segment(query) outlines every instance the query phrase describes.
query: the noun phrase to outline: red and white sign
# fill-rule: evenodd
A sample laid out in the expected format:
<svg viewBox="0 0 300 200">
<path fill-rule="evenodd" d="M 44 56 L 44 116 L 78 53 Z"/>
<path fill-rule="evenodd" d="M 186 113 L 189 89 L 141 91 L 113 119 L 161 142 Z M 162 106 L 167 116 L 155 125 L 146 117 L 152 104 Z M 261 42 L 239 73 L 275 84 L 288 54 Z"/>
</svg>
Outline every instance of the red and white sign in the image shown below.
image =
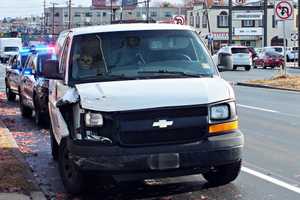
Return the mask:
<svg viewBox="0 0 300 200">
<path fill-rule="evenodd" d="M 275 6 L 275 10 L 274 10 L 276 18 L 276 20 L 293 20 L 294 10 L 293 1 L 286 0 L 282 0 L 280 1 L 276 1 Z"/>
<path fill-rule="evenodd" d="M 246 0 L 235 0 L 235 3 L 238 5 L 242 5 L 246 4 Z"/>
<path fill-rule="evenodd" d="M 174 19 L 175 24 L 184 25 L 185 25 L 185 16 L 179 15 L 180 16 L 175 16 Z"/>
</svg>

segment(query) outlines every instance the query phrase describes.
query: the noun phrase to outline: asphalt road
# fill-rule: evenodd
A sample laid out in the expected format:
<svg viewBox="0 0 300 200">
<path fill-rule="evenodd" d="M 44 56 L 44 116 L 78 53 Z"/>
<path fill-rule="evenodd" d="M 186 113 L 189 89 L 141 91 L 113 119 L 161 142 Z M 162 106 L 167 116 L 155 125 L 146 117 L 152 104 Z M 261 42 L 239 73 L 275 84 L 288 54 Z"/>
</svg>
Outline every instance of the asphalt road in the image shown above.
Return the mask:
<svg viewBox="0 0 300 200">
<path fill-rule="evenodd" d="M 77 197 L 77 199 L 141 199 L 181 200 L 183 199 L 204 200 L 283 200 L 293 200 L 300 199 L 300 157 L 298 144 L 300 140 L 300 104 L 300 93 L 235 86 L 241 130 L 245 134 L 244 165 L 242 172 L 236 181 L 225 186 L 214 188 L 208 187 L 201 175 L 159 180 L 151 180 L 144 183 L 131 183 L 111 184 L 104 187 L 98 187 L 87 194 Z M 5 109 L 0 117 L 12 132 L 32 169 L 39 184 L 48 197 L 54 199 L 74 199 L 65 193 L 58 174 L 57 165 L 51 158 L 50 153 L 49 137 L 47 129 L 36 127 L 31 119 L 22 119 L 17 106 L 17 102 L 0 104 L 0 109 Z M 233 81 L 255 79 L 272 76 L 275 72 L 271 70 L 259 70 L 247 72 L 225 72 L 221 74 L 226 80 Z M 300 73 L 297 69 L 291 69 L 291 73 Z M 0 88 L 3 88 L 3 81 L 0 80 Z M 2 70 L 0 65 L 0 77 Z"/>
</svg>

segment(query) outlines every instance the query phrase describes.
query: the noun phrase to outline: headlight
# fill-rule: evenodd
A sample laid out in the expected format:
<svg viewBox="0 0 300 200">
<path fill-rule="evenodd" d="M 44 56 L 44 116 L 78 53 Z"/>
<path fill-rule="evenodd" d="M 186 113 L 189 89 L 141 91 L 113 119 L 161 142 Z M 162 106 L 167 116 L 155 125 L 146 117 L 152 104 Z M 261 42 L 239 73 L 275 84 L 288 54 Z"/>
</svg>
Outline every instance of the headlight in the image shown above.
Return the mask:
<svg viewBox="0 0 300 200">
<path fill-rule="evenodd" d="M 93 113 L 89 112 L 85 114 L 85 123 L 86 127 L 102 127 L 103 125 L 103 116 L 99 113 Z"/>
<path fill-rule="evenodd" d="M 227 105 L 218 105 L 211 107 L 210 118 L 212 120 L 224 120 L 229 118 L 229 106 Z"/>
</svg>

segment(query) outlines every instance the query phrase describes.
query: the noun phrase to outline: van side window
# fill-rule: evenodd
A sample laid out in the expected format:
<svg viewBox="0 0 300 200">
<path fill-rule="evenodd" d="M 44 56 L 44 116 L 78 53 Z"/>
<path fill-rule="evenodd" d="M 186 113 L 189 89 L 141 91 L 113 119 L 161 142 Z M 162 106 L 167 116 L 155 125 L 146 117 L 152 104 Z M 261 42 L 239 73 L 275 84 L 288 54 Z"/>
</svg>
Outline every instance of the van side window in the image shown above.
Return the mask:
<svg viewBox="0 0 300 200">
<path fill-rule="evenodd" d="M 67 63 L 68 56 L 68 52 L 69 48 L 70 40 L 68 37 L 65 42 L 65 43 L 62 54 L 61 53 L 62 57 L 61 56 L 60 60 L 61 58 L 59 68 L 59 73 L 63 74 L 65 71 Z"/>
</svg>

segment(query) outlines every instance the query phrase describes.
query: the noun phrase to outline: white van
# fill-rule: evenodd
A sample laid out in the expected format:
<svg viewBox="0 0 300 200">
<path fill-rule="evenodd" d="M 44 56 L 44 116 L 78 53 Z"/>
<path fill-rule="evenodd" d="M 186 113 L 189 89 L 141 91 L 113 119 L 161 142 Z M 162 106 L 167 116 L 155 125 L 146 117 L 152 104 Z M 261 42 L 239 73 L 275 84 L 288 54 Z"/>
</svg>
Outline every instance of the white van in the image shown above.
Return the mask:
<svg viewBox="0 0 300 200">
<path fill-rule="evenodd" d="M 22 39 L 20 38 L 0 38 L 0 61 L 3 63 L 7 61 L 8 61 L 9 57 L 12 56 L 17 55 L 22 46 Z"/>
<path fill-rule="evenodd" d="M 59 60 L 47 60 L 43 69 L 43 75 L 50 79 L 49 88 L 49 112 L 51 120 L 50 136 L 53 159 L 58 159 L 61 178 L 68 192 L 78 193 L 88 186 L 87 174 L 93 173 L 97 176 L 111 176 L 119 180 L 143 179 L 200 174 L 212 185 L 223 185 L 235 180 L 241 169 L 243 134 L 239 131 L 234 92 L 230 84 L 221 78 L 207 50 L 194 30 L 186 26 L 159 24 L 120 24 L 73 29 L 63 34 L 59 38 L 63 45 Z"/>
</svg>

